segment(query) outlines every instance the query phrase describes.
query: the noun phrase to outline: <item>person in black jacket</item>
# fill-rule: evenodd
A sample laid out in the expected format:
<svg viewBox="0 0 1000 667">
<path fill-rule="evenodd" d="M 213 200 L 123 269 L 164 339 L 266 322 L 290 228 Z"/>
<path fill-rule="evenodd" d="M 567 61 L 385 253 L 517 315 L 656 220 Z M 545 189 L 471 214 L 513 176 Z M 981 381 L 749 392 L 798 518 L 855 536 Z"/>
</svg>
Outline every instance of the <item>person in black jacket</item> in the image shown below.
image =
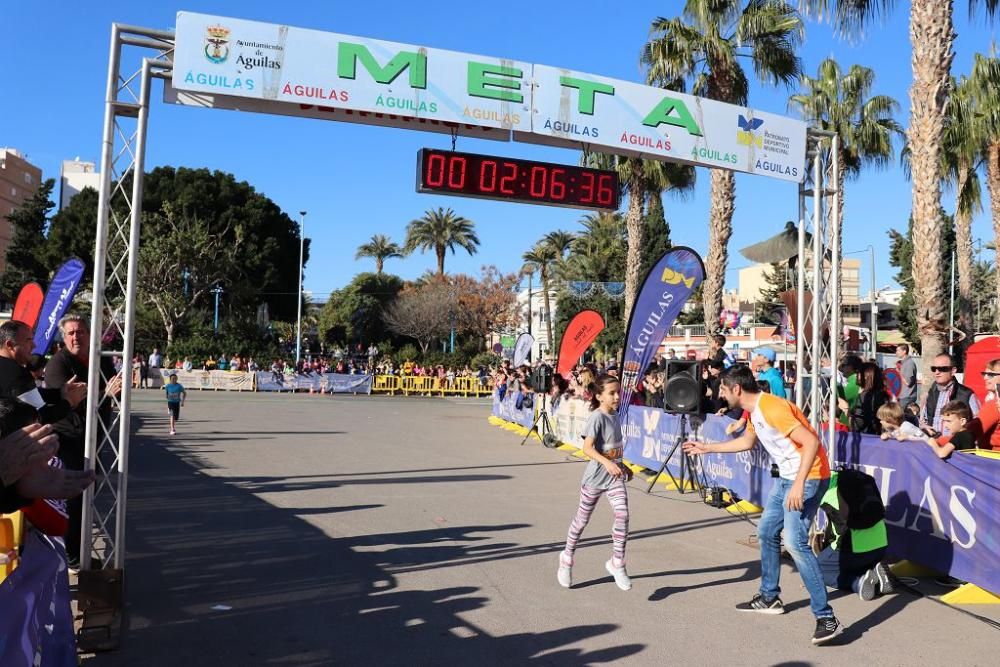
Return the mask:
<svg viewBox="0 0 1000 667">
<path fill-rule="evenodd" d="M 90 338 L 88 322 L 81 315 L 71 314 L 60 319 L 59 327 L 66 347 L 55 354 L 46 365 L 45 380 L 48 387 L 59 389 L 79 378 L 84 379 L 88 377 Z M 62 419 L 53 424 L 60 440 L 59 456 L 69 468 L 83 468 L 85 463 L 84 449 L 87 411 L 86 401 L 80 403 Z M 99 390 L 100 401 L 99 408 L 104 424 L 110 423 L 112 404 L 110 396 L 117 396 L 121 392 L 122 377 L 116 373 L 110 357 L 100 359 Z M 75 569 L 79 561 L 82 512 L 82 500 L 76 499 L 68 503 L 69 521 L 69 530 L 66 537 L 66 547 L 70 568 Z"/>
<path fill-rule="evenodd" d="M 7 434 L 0 442 L 0 512 L 11 512 L 27 505 L 30 499 L 41 497 L 66 498 L 78 495 L 93 481 L 93 473 L 49 468 L 46 463 L 55 453 L 58 442 L 50 423 L 63 417 L 85 397 L 86 385 L 75 381 L 69 382 L 62 391 L 39 390 L 31 373 L 23 365 L 30 361 L 33 344 L 32 329 L 22 322 L 11 321 L 0 325 L 0 397 L 10 403 L 0 426 L 0 432 Z"/>
<path fill-rule="evenodd" d="M 880 407 L 888 401 L 888 395 L 885 390 L 883 374 L 881 370 L 875 363 L 863 363 L 858 374 L 857 383 L 861 389 L 850 413 L 850 431 L 874 435 L 881 435 L 882 431 L 881 424 L 877 414 Z"/>
</svg>

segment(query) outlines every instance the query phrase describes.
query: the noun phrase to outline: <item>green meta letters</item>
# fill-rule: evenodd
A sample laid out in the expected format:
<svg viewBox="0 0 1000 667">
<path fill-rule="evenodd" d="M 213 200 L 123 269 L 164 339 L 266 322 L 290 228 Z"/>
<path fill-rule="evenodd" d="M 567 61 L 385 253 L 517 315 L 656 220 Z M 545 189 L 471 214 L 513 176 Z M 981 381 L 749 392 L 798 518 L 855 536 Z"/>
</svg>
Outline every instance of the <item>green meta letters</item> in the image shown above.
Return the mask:
<svg viewBox="0 0 1000 667">
<path fill-rule="evenodd" d="M 614 87 L 610 85 L 572 77 L 560 76 L 560 84 L 565 87 L 569 87 L 578 89 L 579 93 L 578 109 L 581 114 L 594 115 L 595 101 L 596 93 L 614 95 Z"/>
<path fill-rule="evenodd" d="M 471 61 L 468 64 L 468 92 L 470 96 L 486 98 L 518 103 L 522 103 L 524 99 L 523 95 L 520 91 L 523 72 L 517 68 Z"/>
<path fill-rule="evenodd" d="M 425 53 L 402 51 L 398 53 L 384 66 L 379 65 L 365 45 L 346 42 L 340 42 L 338 50 L 338 77 L 346 79 L 356 79 L 358 60 L 378 84 L 391 84 L 404 70 L 408 70 L 409 86 L 416 89 L 425 89 L 427 85 L 427 57 Z"/>
<path fill-rule="evenodd" d="M 685 129 L 691 136 L 702 136 L 702 132 L 686 106 L 682 101 L 668 97 L 664 97 L 643 121 L 644 125 L 656 128 L 661 124 L 667 124 Z"/>
</svg>

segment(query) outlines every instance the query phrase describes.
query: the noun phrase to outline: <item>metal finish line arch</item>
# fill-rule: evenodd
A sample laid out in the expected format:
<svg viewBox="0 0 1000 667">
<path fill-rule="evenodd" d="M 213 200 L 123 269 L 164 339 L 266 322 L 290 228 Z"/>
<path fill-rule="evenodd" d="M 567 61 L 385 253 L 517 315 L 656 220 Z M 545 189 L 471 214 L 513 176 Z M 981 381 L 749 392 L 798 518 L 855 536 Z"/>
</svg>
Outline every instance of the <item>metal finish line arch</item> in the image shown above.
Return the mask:
<svg viewBox="0 0 1000 667">
<path fill-rule="evenodd" d="M 137 261 L 140 237 L 145 152 L 151 90 L 154 79 L 171 80 L 175 64 L 176 32 L 118 24 L 112 25 L 101 157 L 101 175 L 95 245 L 90 360 L 120 355 L 127 362 L 134 354 Z M 840 199 L 837 190 L 837 138 L 830 133 L 803 131 L 808 167 L 799 188 L 799 255 L 807 260 L 799 262 L 799 326 L 796 332 L 796 400 L 816 426 L 824 421 L 833 427 L 837 396 L 821 370 L 826 362 L 835 368 L 838 351 L 840 312 L 838 292 L 840 260 L 839 232 L 834 223 Z M 101 374 L 99 362 L 90 363 L 88 378 L 88 412 L 85 445 L 88 465 L 97 470 L 97 482 L 84 496 L 81 590 L 100 589 L 104 594 L 83 594 L 85 619 L 80 645 L 87 637 L 89 611 L 93 620 L 120 609 L 124 576 L 132 382 L 125 380 L 120 398 L 110 398 L 115 409 L 103 416 L 98 409 Z M 365 121 L 414 129 L 495 137 L 505 141 L 504 132 L 516 140 L 575 148 L 583 146 L 578 139 L 569 139 L 566 131 L 527 139 L 510 120 L 471 125 L 394 116 L 373 118 Z M 734 123 L 726 136 L 748 148 L 750 160 L 730 168 L 754 174 L 752 131 L 767 119 L 778 127 L 781 117 L 652 88 L 675 101 L 691 98 L 705 117 L 718 106 L 718 114 L 730 114 Z M 219 96 L 202 96 L 200 105 L 275 113 L 289 113 L 254 102 Z M 91 620 L 95 635 L 115 636 L 114 621 Z M 624 146 L 605 150 L 652 159 L 669 159 Z M 802 177 L 776 173 L 772 162 L 756 172 L 797 183 Z M 606 92 L 601 77 L 589 77 L 595 81 L 571 80 L 574 87 L 593 85 L 596 92 Z M 624 95 L 644 96 L 637 83 L 615 82 Z M 710 165 L 711 152 L 694 150 L 688 163 Z M 353 120 L 331 108 L 322 117 L 338 120 Z M 739 115 L 739 134 L 733 109 L 749 115 L 750 121 Z M 812 234 L 812 248 L 805 247 L 807 234 Z M 128 362 L 121 373 L 131 371 Z"/>
</svg>

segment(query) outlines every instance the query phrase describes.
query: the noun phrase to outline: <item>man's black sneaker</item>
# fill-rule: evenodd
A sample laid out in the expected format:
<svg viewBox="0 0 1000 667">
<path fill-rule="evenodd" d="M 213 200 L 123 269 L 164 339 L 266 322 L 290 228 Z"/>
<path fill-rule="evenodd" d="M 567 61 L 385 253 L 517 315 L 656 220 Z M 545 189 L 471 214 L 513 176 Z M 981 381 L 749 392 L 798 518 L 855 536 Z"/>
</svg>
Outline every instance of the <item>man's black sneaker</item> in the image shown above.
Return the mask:
<svg viewBox="0 0 1000 667">
<path fill-rule="evenodd" d="M 895 593 L 894 586 L 891 574 L 887 566 L 882 563 L 878 563 L 874 569 L 879 581 L 879 590 L 882 595 Z"/>
<path fill-rule="evenodd" d="M 817 619 L 816 625 L 816 629 L 812 638 L 812 643 L 815 645 L 826 643 L 842 632 L 843 627 L 835 617 L 831 616 Z"/>
<path fill-rule="evenodd" d="M 774 615 L 783 614 L 784 608 L 780 598 L 776 597 L 772 599 L 768 600 L 758 593 L 748 602 L 740 603 L 735 606 L 738 611 L 751 612 Z"/>
<path fill-rule="evenodd" d="M 952 588 L 956 588 L 968 583 L 964 581 L 951 576 L 943 576 L 941 577 L 935 578 L 935 582 L 940 585 L 946 587 Z"/>
<path fill-rule="evenodd" d="M 861 577 L 858 584 L 858 594 L 861 600 L 866 601 L 874 600 L 878 592 L 879 586 L 879 578 L 874 567 L 864 573 Z"/>
</svg>

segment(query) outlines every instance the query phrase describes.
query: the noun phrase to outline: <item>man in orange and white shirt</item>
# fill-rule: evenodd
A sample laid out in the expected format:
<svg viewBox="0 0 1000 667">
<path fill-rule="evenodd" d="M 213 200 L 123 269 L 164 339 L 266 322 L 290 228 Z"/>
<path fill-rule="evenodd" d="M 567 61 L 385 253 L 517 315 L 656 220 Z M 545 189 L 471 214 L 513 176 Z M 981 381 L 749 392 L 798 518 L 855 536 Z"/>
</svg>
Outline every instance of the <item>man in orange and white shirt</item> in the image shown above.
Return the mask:
<svg viewBox="0 0 1000 667">
<path fill-rule="evenodd" d="M 811 643 L 823 644 L 841 632 L 842 628 L 827 600 L 827 593 L 819 563 L 809 544 L 809 530 L 830 481 L 830 468 L 827 455 L 816 433 L 798 407 L 786 400 L 770 394 L 761 393 L 752 371 L 744 366 L 733 366 L 722 373 L 720 395 L 732 409 L 741 408 L 750 414 L 749 423 L 743 435 L 729 442 L 710 443 L 686 442 L 683 447 L 686 454 L 732 453 L 750 450 L 759 441 L 778 468 L 778 472 L 758 527 L 762 572 L 760 591 L 750 601 L 736 605 L 737 610 L 767 614 L 782 614 L 784 610 L 779 594 L 781 534 L 784 528 L 786 544 L 809 594 L 817 625 Z"/>
</svg>

